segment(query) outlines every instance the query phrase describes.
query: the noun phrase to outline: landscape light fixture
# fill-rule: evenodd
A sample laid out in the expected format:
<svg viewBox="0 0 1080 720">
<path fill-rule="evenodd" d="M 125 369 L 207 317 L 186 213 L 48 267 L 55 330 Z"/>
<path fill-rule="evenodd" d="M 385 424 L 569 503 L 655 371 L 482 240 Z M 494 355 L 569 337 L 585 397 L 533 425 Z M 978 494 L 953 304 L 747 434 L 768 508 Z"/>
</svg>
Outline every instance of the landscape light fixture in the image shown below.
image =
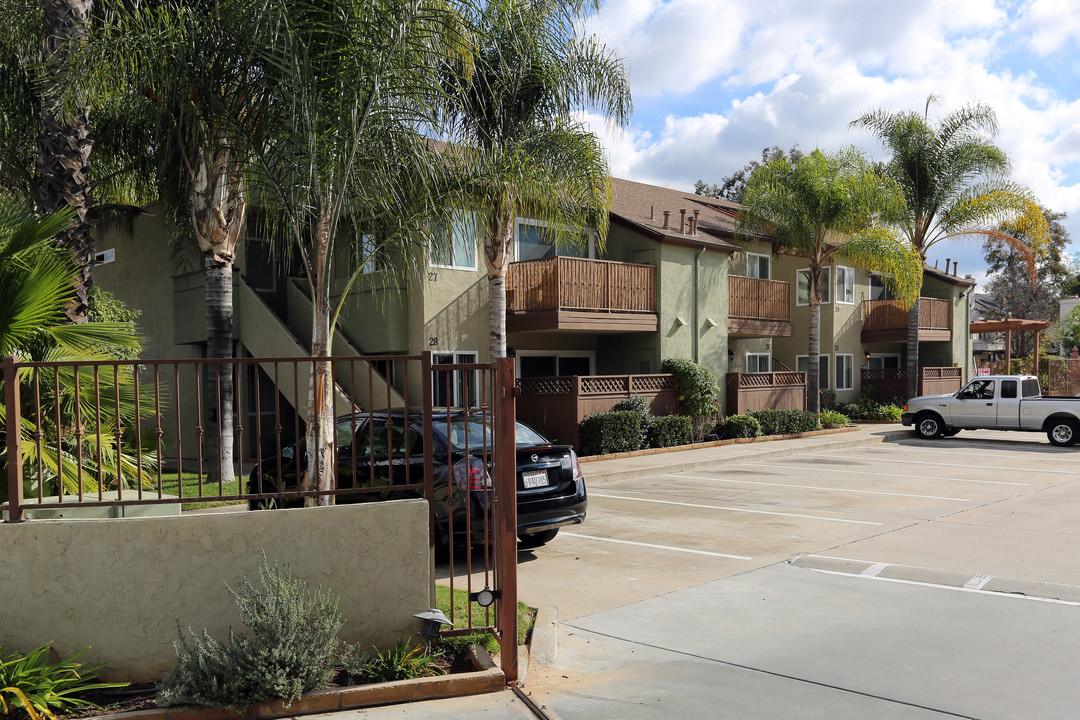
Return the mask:
<svg viewBox="0 0 1080 720">
<path fill-rule="evenodd" d="M 420 613 L 414 614 L 414 617 L 423 621 L 419 634 L 429 643 L 439 636 L 440 629 L 441 625 L 451 625 L 453 624 L 442 611 L 436 608 L 432 608 L 428 610 Z"/>
</svg>

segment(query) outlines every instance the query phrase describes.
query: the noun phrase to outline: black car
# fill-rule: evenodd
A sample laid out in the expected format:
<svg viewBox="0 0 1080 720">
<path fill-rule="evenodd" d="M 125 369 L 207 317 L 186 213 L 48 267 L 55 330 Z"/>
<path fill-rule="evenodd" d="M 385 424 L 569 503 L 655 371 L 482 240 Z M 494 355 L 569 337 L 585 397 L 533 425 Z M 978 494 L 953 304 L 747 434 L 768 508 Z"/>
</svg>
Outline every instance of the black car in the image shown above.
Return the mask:
<svg viewBox="0 0 1080 720">
<path fill-rule="evenodd" d="M 453 531 L 455 540 L 485 541 L 490 532 L 492 487 L 490 463 L 494 450 L 491 418 L 463 411 L 435 412 L 432 429 L 436 536 L 445 542 Z M 396 411 L 348 415 L 337 418 L 335 469 L 338 489 L 385 488 L 377 493 L 337 494 L 337 504 L 421 495 L 418 489 L 394 490 L 396 486 L 422 484 L 424 475 L 423 416 Z M 585 484 L 575 452 L 569 445 L 554 445 L 530 427 L 518 421 L 516 428 L 518 539 L 523 548 L 537 547 L 554 539 L 560 527 L 584 522 L 587 503 Z M 302 445 L 299 452 L 287 447 L 279 459 L 264 459 L 261 488 L 259 484 L 260 466 L 253 469 L 248 482 L 249 493 L 276 494 L 281 476 L 283 493 L 296 490 L 297 454 L 303 467 L 304 453 Z M 249 502 L 252 509 L 303 506 L 303 498 L 286 496 Z"/>
</svg>

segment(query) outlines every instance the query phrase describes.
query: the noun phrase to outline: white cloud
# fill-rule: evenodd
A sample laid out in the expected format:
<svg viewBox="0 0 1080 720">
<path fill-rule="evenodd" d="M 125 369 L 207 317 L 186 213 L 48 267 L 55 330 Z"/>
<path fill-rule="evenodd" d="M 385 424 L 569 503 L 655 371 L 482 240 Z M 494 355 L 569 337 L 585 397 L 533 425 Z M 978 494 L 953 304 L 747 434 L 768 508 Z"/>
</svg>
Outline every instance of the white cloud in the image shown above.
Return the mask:
<svg viewBox="0 0 1080 720">
<path fill-rule="evenodd" d="M 1080 45 L 1080 16 L 1073 0 L 1035 0 L 1028 4 L 1021 16 L 1018 25 L 1019 29 L 1027 34 L 1028 41 L 1032 49 L 1041 56 L 1057 52 L 1069 45 Z"/>
</svg>

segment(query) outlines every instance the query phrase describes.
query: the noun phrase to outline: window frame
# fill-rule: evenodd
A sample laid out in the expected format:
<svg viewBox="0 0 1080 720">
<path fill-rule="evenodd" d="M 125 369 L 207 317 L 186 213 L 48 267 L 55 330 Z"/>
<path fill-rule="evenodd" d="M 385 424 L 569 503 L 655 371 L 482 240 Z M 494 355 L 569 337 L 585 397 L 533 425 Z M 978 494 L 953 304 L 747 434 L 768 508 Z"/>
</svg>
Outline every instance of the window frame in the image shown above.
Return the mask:
<svg viewBox="0 0 1080 720">
<path fill-rule="evenodd" d="M 834 290 L 834 299 L 836 304 L 855 305 L 855 269 L 850 266 L 835 265 L 833 276 Z M 840 290 L 841 276 L 845 277 L 844 284 L 844 296 L 846 299 L 848 289 L 850 289 L 850 300 L 842 299 Z"/>
<path fill-rule="evenodd" d="M 745 372 L 749 373 L 754 372 L 771 372 L 772 364 L 772 356 L 771 351 L 757 352 L 746 351 L 744 359 L 744 364 Z M 749 370 L 750 357 L 758 358 L 760 364 L 760 358 L 763 357 L 767 358 L 769 370 Z"/>
<path fill-rule="evenodd" d="M 832 386 L 832 379 L 830 375 L 832 364 L 829 353 L 819 353 L 819 390 L 829 390 Z M 795 369 L 799 372 L 807 372 L 804 370 L 800 371 L 798 368 L 800 359 L 805 359 L 807 367 L 809 366 L 809 354 L 796 355 Z M 826 370 L 822 373 L 820 367 L 823 362 Z"/>
<path fill-rule="evenodd" d="M 551 227 L 551 223 L 526 217 L 516 217 L 514 224 L 514 249 L 513 260 L 521 263 L 521 226 L 526 225 L 541 228 Z M 552 245 L 554 252 L 554 257 L 568 257 L 586 259 L 596 259 L 595 246 L 595 233 L 591 230 L 586 230 L 588 237 L 585 255 L 583 256 L 561 254 L 558 245 Z M 548 258 L 531 258 L 535 260 Z"/>
<path fill-rule="evenodd" d="M 834 353 L 834 385 L 836 392 L 854 390 L 854 354 L 850 353 Z M 845 364 L 850 364 L 850 375 L 847 386 L 840 387 L 840 378 L 839 374 Z M 841 363 L 846 359 L 848 363 Z"/>
<path fill-rule="evenodd" d="M 454 209 L 451 213 L 449 224 L 450 244 L 449 243 L 450 263 L 448 264 L 438 262 L 432 249 L 429 249 L 429 266 L 433 268 L 469 271 L 478 271 L 479 249 L 479 234 L 477 230 L 476 212 Z M 466 217 L 471 218 L 472 240 L 472 265 L 458 263 L 457 256 L 457 232 L 460 226 L 459 219 Z"/>
<path fill-rule="evenodd" d="M 451 371 L 450 393 L 449 403 L 439 403 L 439 395 L 445 391 L 445 384 L 438 379 L 436 373 L 449 371 L 441 371 L 436 368 L 441 364 L 479 364 L 479 353 L 475 351 L 444 351 L 432 352 L 432 403 L 434 407 L 461 408 L 471 409 L 479 406 L 479 399 L 481 395 L 479 391 L 480 374 L 478 370 L 457 370 Z M 461 402 L 460 394 L 464 385 L 462 373 L 469 373 L 473 376 L 469 381 L 468 385 L 471 397 L 465 402 Z M 449 362 L 440 362 L 438 358 L 447 356 L 451 358 Z"/>
<path fill-rule="evenodd" d="M 772 268 L 771 255 L 746 251 L 746 277 L 757 279 L 772 280 Z M 759 261 L 763 259 L 765 261 L 767 270 L 767 277 L 762 277 L 757 274 L 751 274 L 751 267 L 752 263 L 755 268 L 759 268 Z"/>
<path fill-rule="evenodd" d="M 589 375 L 594 375 L 596 366 L 596 351 L 568 351 L 546 350 L 518 350 L 514 353 L 516 357 L 524 357 L 549 356 L 555 358 L 556 370 L 557 372 L 560 358 L 587 358 L 589 361 Z M 515 361 L 515 377 L 521 379 L 521 363 Z"/>
<path fill-rule="evenodd" d="M 796 288 L 795 296 L 796 306 L 809 306 L 809 268 L 796 269 L 796 280 L 795 284 Z M 832 277 L 831 266 L 824 266 L 822 269 L 822 275 L 823 297 L 820 305 L 832 304 Z M 799 277 L 804 274 L 807 278 L 807 295 L 805 301 L 800 301 Z"/>
</svg>

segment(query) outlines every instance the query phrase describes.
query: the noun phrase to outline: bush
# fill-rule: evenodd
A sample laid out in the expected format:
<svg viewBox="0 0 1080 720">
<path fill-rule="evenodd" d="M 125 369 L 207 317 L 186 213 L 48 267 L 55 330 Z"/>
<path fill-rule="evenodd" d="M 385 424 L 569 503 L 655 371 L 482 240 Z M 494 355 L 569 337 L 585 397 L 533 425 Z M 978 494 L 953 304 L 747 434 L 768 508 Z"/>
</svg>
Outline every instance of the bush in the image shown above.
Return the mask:
<svg viewBox="0 0 1080 720">
<path fill-rule="evenodd" d="M 720 389 L 715 375 L 705 366 L 685 358 L 669 358 L 662 361 L 661 372 L 676 374 L 678 389 L 678 405 L 681 413 L 690 416 L 693 422 L 693 439 L 698 442 L 704 434 L 705 429 L 713 423 L 719 414 L 719 405 Z"/>
<path fill-rule="evenodd" d="M 899 421 L 903 411 L 901 406 L 893 404 L 881 404 L 867 400 L 862 400 L 858 402 L 842 406 L 841 411 L 852 419 L 863 420 L 888 421 Z"/>
<path fill-rule="evenodd" d="M 821 414 L 820 419 L 822 427 L 827 429 L 843 427 L 849 425 L 849 417 L 840 412 L 835 410 L 824 410 Z"/>
<path fill-rule="evenodd" d="M 820 390 L 820 406 L 822 410 L 837 410 L 839 406 L 838 407 L 837 395 L 835 391 L 830 389 Z"/>
<path fill-rule="evenodd" d="M 649 441 L 650 428 L 653 422 L 653 417 L 650 413 L 648 407 L 648 400 L 642 396 L 635 396 L 631 395 L 622 400 L 612 408 L 616 411 L 626 411 L 633 412 L 639 415 L 641 426 L 639 448 L 645 448 L 650 447 L 650 439 Z"/>
<path fill-rule="evenodd" d="M 288 570 L 279 571 L 276 565 L 270 566 L 264 558 L 260 571 L 262 586 L 257 591 L 245 577 L 239 593 L 229 589 L 236 602 L 243 622 L 251 630 L 248 636 L 237 636 L 230 630 L 228 644 L 221 643 L 204 632 L 201 637 L 190 631 L 190 642 L 178 628 L 176 664 L 165 674 L 157 701 L 159 706 L 186 705 L 201 707 L 239 709 L 267 700 L 282 698 L 298 698 L 302 693 L 328 685 L 340 646 L 337 636 L 342 624 L 336 595 L 320 590 L 311 592 L 304 581 L 294 578 Z"/>
<path fill-rule="evenodd" d="M 638 450 L 641 446 L 641 416 L 633 411 L 614 410 L 607 412 L 597 413 L 586 416 L 580 426 L 580 455 L 597 455 Z"/>
<path fill-rule="evenodd" d="M 883 421 L 899 421 L 903 412 L 902 407 L 889 404 L 887 405 L 879 405 L 870 411 L 868 419 Z"/>
<path fill-rule="evenodd" d="M 770 409 L 766 410 L 753 411 L 748 414 L 759 422 L 763 435 L 786 435 L 812 431 L 819 429 L 819 416 L 815 413 L 793 409 L 787 410 Z"/>
<path fill-rule="evenodd" d="M 87 650 L 81 651 L 62 661 L 48 643 L 24 655 L 0 646 L 0 715 L 6 718 L 30 717 L 35 720 L 41 716 L 55 717 L 54 711 L 70 713 L 100 706 L 77 695 L 88 691 L 124 687 L 129 683 L 100 683 L 93 675 L 104 666 L 83 668 L 75 659 Z"/>
<path fill-rule="evenodd" d="M 401 639 L 389 650 L 382 654 L 376 647 L 374 657 L 362 663 L 363 676 L 372 682 L 386 682 L 432 676 L 442 674 L 442 669 L 435 663 L 439 655 L 428 655 L 420 645 L 413 645 L 406 639 Z"/>
<path fill-rule="evenodd" d="M 691 417 L 682 415 L 654 417 L 649 429 L 649 446 L 656 448 L 671 447 L 691 443 L 693 425 Z"/>
<path fill-rule="evenodd" d="M 734 415 L 728 417 L 718 428 L 720 436 L 725 439 L 736 438 L 748 438 L 761 436 L 763 433 L 760 425 L 757 419 L 749 415 Z"/>
</svg>

